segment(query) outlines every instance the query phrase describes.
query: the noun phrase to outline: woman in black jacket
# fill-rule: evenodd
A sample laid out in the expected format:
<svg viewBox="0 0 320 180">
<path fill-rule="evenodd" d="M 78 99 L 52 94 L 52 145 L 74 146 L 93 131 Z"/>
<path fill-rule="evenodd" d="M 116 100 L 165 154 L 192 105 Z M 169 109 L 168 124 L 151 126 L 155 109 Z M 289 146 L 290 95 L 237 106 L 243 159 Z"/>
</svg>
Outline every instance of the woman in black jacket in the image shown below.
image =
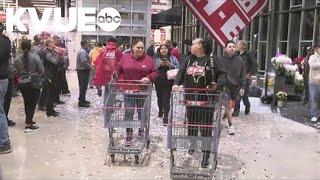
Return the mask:
<svg viewBox="0 0 320 180">
<path fill-rule="evenodd" d="M 179 63 L 176 57 L 175 57 L 170 54 L 169 47 L 163 44 L 159 48 L 157 52 L 156 64 L 158 68 L 159 75 L 155 81 L 155 86 L 156 88 L 159 111 L 158 117 L 163 117 L 163 123 L 166 124 L 168 123 L 168 116 L 170 108 L 170 102 L 171 92 L 174 81 L 175 80 L 168 80 L 167 77 L 167 71 L 173 69 L 179 69 Z"/>
<path fill-rule="evenodd" d="M 185 99 L 193 101 L 206 101 L 209 96 L 203 95 L 193 95 L 194 91 L 186 90 L 189 88 L 200 89 L 204 89 L 215 86 L 221 87 L 224 83 L 226 76 L 226 72 L 221 64 L 214 64 L 214 66 L 211 66 L 210 57 L 212 50 L 212 41 L 199 38 L 192 42 L 191 52 L 191 56 L 184 62 L 177 75 L 175 79 L 174 84 L 172 88 L 173 91 L 177 91 L 179 89 L 179 85 L 183 84 L 186 89 Z M 188 124 L 203 125 L 207 125 L 212 124 L 213 116 L 215 109 L 211 107 L 186 106 L 186 115 Z M 209 162 L 210 151 L 209 148 L 203 151 L 204 153 L 201 165 L 204 168 L 208 166 Z M 202 137 L 212 136 L 212 128 L 201 128 L 200 131 Z M 188 127 L 188 136 L 198 136 L 198 128 Z M 191 142 L 191 145 L 189 149 L 189 154 L 192 154 L 195 150 L 193 147 L 196 142 Z"/>
<path fill-rule="evenodd" d="M 20 83 L 18 87 L 23 97 L 26 117 L 26 123 L 25 132 L 30 132 L 38 130 L 39 128 L 33 120 L 35 109 L 39 98 L 40 92 L 40 88 L 34 86 L 29 83 L 28 84 L 28 80 L 31 76 L 39 79 L 44 73 L 44 68 L 42 62 L 37 54 L 30 52 L 31 46 L 31 40 L 22 40 L 20 46 L 23 53 L 18 56 L 14 64 L 16 73 L 20 76 Z"/>
<path fill-rule="evenodd" d="M 53 40 L 49 39 L 45 41 L 45 43 L 46 51 L 44 59 L 45 72 L 46 84 L 47 93 L 46 108 L 46 114 L 49 118 L 51 116 L 55 117 L 59 115 L 54 109 L 53 106 L 56 95 L 57 88 L 56 87 L 56 83 L 58 79 L 58 75 L 59 65 L 58 65 L 60 58 L 54 51 L 54 48 L 55 44 Z"/>
</svg>

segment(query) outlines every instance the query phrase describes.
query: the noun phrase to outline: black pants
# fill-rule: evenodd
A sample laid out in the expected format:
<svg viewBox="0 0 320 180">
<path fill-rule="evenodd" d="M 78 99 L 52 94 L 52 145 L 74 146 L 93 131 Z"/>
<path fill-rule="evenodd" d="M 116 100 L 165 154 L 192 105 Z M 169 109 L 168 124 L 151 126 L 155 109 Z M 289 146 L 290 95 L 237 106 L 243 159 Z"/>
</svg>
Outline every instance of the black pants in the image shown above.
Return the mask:
<svg viewBox="0 0 320 180">
<path fill-rule="evenodd" d="M 62 94 L 65 94 L 70 93 L 68 86 L 68 85 L 66 77 L 66 71 L 65 69 L 61 69 L 60 72 L 61 85 L 60 89 Z"/>
<path fill-rule="evenodd" d="M 41 90 L 40 96 L 38 104 L 39 107 L 45 107 L 47 102 L 46 103 L 47 99 L 47 85 L 45 85 Z"/>
<path fill-rule="evenodd" d="M 48 83 L 46 86 L 47 95 L 46 100 L 46 113 L 49 114 L 53 113 L 54 112 L 53 105 L 55 99 L 56 91 L 56 90 L 53 83 Z"/>
<path fill-rule="evenodd" d="M 159 79 L 155 81 L 155 85 L 157 94 L 157 99 L 159 110 L 159 111 L 165 113 L 163 114 L 168 115 L 170 108 L 170 102 L 171 92 L 173 84 L 173 81 L 163 80 Z"/>
<path fill-rule="evenodd" d="M 8 122 L 9 120 L 8 115 L 10 107 L 12 94 L 13 90 L 13 80 L 11 79 L 9 79 L 8 87 L 7 92 L 5 96 L 4 103 L 4 105 L 3 105 L 7 120 Z"/>
<path fill-rule="evenodd" d="M 26 122 L 25 120 L 26 125 L 31 125 L 33 122 L 33 118 L 36 106 L 39 98 L 40 92 L 40 91 L 41 90 L 37 89 L 27 86 L 23 86 L 25 87 L 19 87 L 20 91 L 22 94 L 24 102 L 25 111 L 26 117 Z"/>
<path fill-rule="evenodd" d="M 88 85 L 90 73 L 90 70 L 77 70 L 78 81 L 79 85 L 79 97 L 78 99 L 80 103 L 84 103 L 86 99 L 86 93 Z"/>
<path fill-rule="evenodd" d="M 187 110 L 187 114 L 188 122 L 190 125 L 190 127 L 188 127 L 188 135 L 191 136 L 198 136 L 198 129 L 197 125 L 205 125 L 212 126 L 214 113 L 214 108 L 212 107 L 202 107 L 190 106 L 185 110 Z M 212 135 L 212 128 L 210 127 L 202 127 L 204 128 L 200 128 L 201 136 L 203 137 L 207 137 Z"/>
</svg>

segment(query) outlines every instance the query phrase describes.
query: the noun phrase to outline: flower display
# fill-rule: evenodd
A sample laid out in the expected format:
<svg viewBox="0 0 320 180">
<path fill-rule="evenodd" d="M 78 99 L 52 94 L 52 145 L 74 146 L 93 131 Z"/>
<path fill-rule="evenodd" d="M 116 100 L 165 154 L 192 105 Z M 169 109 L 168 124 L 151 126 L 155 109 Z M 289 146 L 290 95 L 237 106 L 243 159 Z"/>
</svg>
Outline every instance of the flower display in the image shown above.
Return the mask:
<svg viewBox="0 0 320 180">
<path fill-rule="evenodd" d="M 276 96 L 279 101 L 283 101 L 287 99 L 287 93 L 284 91 L 278 91 L 276 95 Z"/>
</svg>

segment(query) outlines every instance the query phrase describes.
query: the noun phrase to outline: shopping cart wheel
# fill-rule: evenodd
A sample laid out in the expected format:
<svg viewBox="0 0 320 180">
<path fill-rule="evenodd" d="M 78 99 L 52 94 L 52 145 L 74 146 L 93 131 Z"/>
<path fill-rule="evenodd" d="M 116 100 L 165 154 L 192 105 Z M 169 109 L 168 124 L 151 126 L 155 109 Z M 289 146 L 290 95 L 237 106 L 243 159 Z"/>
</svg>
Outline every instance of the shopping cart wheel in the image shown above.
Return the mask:
<svg viewBox="0 0 320 180">
<path fill-rule="evenodd" d="M 135 164 L 139 164 L 139 156 L 137 155 L 135 155 Z"/>
<path fill-rule="evenodd" d="M 114 164 L 115 162 L 115 155 L 113 154 L 110 155 L 111 163 Z"/>
</svg>

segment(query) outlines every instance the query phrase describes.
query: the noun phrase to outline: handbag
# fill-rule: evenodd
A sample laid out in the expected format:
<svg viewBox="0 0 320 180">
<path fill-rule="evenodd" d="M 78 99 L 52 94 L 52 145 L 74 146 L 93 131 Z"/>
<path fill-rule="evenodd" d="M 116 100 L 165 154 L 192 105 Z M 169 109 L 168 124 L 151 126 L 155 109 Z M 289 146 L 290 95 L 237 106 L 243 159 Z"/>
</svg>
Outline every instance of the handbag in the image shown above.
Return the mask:
<svg viewBox="0 0 320 180">
<path fill-rule="evenodd" d="M 23 75 L 19 77 L 18 82 L 18 86 L 23 87 L 31 87 L 37 89 L 41 89 L 43 85 L 43 80 L 37 75 Z"/>
<path fill-rule="evenodd" d="M 27 73 L 22 75 L 18 78 L 18 86 L 21 87 L 29 87 L 37 89 L 41 89 L 44 83 L 43 77 L 42 79 L 39 75 L 30 74 L 29 69 L 27 65 L 26 70 Z"/>
<path fill-rule="evenodd" d="M 174 80 L 179 70 L 180 69 L 173 69 L 169 70 L 166 72 L 167 78 L 169 80 Z"/>
</svg>

